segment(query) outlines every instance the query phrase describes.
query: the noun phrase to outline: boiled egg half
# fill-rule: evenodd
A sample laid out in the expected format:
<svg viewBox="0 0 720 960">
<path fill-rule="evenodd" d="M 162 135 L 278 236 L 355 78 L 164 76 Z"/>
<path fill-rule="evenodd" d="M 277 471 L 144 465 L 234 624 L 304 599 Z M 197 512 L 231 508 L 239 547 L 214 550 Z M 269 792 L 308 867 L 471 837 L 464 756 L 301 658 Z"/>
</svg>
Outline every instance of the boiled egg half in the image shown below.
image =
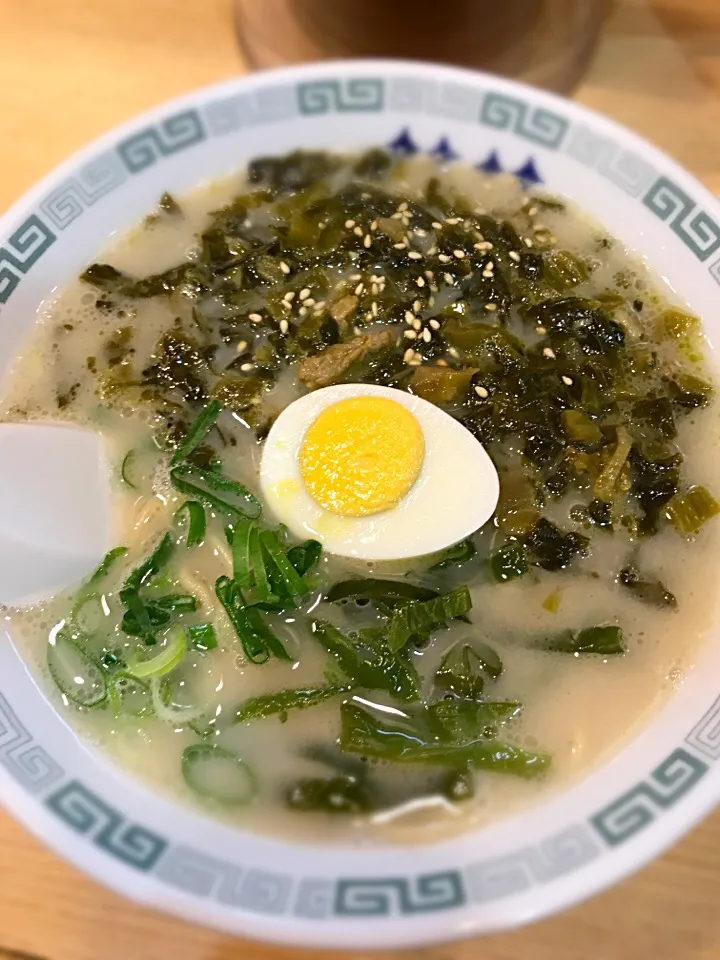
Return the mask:
<svg viewBox="0 0 720 960">
<path fill-rule="evenodd" d="M 261 459 L 260 482 L 267 507 L 297 537 L 318 539 L 326 551 L 340 556 L 379 561 L 404 559 L 438 552 L 470 535 L 490 519 L 498 502 L 499 484 L 496 468 L 480 443 L 458 422 L 428 401 L 395 389 L 361 384 L 345 384 L 317 390 L 295 401 L 280 414 L 268 434 Z"/>
</svg>

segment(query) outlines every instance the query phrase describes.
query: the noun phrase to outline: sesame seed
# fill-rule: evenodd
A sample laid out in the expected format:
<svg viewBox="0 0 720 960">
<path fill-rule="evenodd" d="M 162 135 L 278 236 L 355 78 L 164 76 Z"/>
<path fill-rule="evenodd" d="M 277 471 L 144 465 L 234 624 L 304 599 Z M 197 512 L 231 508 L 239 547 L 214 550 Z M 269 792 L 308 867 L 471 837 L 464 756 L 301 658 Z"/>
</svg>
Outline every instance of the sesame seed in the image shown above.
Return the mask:
<svg viewBox="0 0 720 960">
<path fill-rule="evenodd" d="M 412 325 L 417 318 L 415 316 L 412 312 L 408 310 L 409 311 L 405 311 L 404 318 L 405 316 L 405 322 Z"/>
<path fill-rule="evenodd" d="M 474 389 L 476 394 L 482 399 L 486 399 L 489 395 L 488 389 L 480 385 L 477 385 Z"/>
<path fill-rule="evenodd" d="M 358 273 L 354 274 L 349 277 L 350 281 L 355 282 L 362 280 L 362 274 Z"/>
<path fill-rule="evenodd" d="M 417 355 L 415 355 L 408 363 L 408 365 L 413 366 L 420 366 L 422 362 L 422 359 Z"/>
<path fill-rule="evenodd" d="M 262 317 L 260 314 L 256 313 L 251 313 L 248 315 L 248 319 L 252 322 L 256 323 L 262 321 Z"/>
<path fill-rule="evenodd" d="M 539 335 L 544 335 L 547 333 L 547 329 L 543 326 L 538 326 L 535 328 L 535 332 Z"/>
<path fill-rule="evenodd" d="M 286 300 L 282 300 L 280 305 L 285 309 L 289 311 L 290 309 L 291 311 L 291 306 L 290 302 Z"/>
<path fill-rule="evenodd" d="M 454 285 L 455 280 L 451 273 L 446 272 L 444 275 L 444 278 L 447 283 L 451 285 Z"/>
<path fill-rule="evenodd" d="M 422 329 L 422 323 L 420 319 L 418 318 L 414 318 L 413 323 L 412 325 L 414 329 L 418 331 Z"/>
<path fill-rule="evenodd" d="M 435 300 L 434 296 L 430 296 L 432 297 L 429 297 L 428 302 L 429 307 L 433 307 L 435 304 Z M 436 288 L 432 288 L 436 291 L 438 289 Z"/>
<path fill-rule="evenodd" d="M 434 278 L 434 274 L 432 270 L 425 270 L 424 273 L 425 277 L 429 279 L 433 279 Z"/>
<path fill-rule="evenodd" d="M 284 295 L 283 300 L 289 302 L 290 302 L 294 299 L 296 295 L 294 291 L 289 291 Z"/>
<path fill-rule="evenodd" d="M 355 325 L 353 328 L 353 331 L 356 336 L 358 336 L 361 334 L 361 330 L 359 326 Z"/>
<path fill-rule="evenodd" d="M 495 268 L 495 262 L 491 260 L 486 264 L 486 269 L 492 272 Z"/>
<path fill-rule="evenodd" d="M 433 221 L 431 225 L 434 229 L 438 230 L 442 229 L 442 223 L 441 223 L 437 221 Z"/>
<path fill-rule="evenodd" d="M 418 336 L 417 335 L 416 331 L 413 329 L 409 329 L 404 332 L 404 337 L 408 339 L 414 339 Z"/>
<path fill-rule="evenodd" d="M 406 249 L 407 245 L 405 242 L 400 242 L 393 244 L 393 248 L 397 250 L 401 250 Z"/>
<path fill-rule="evenodd" d="M 416 313 L 420 311 L 422 308 L 422 304 L 420 300 L 416 299 L 413 303 L 413 309 Z"/>
<path fill-rule="evenodd" d="M 448 348 L 448 353 L 455 358 L 459 358 L 459 354 L 458 350 L 454 347 L 452 347 L 452 346 Z"/>
<path fill-rule="evenodd" d="M 311 307 L 315 305 L 315 301 L 314 298 L 308 298 L 304 301 L 304 305 L 307 307 Z"/>
<path fill-rule="evenodd" d="M 371 306 L 371 310 L 373 317 L 377 317 L 378 315 L 378 306 L 376 302 L 377 301 L 372 301 Z"/>
<path fill-rule="evenodd" d="M 448 362 L 443 359 L 439 359 L 436 364 L 437 366 L 446 367 L 448 366 Z"/>
<path fill-rule="evenodd" d="M 356 226 L 353 230 L 353 233 L 358 236 L 363 236 L 364 231 L 363 230 L 360 226 Z"/>
<path fill-rule="evenodd" d="M 286 262 L 282 261 L 281 261 L 279 265 L 281 270 L 283 274 L 288 275 L 289 275 L 291 271 L 289 266 Z"/>
<path fill-rule="evenodd" d="M 429 326 L 434 330 L 439 330 L 441 325 L 440 324 L 435 318 L 429 320 Z"/>
<path fill-rule="evenodd" d="M 426 342 L 430 342 L 432 338 L 432 334 L 429 328 L 425 328 L 422 332 L 422 339 Z"/>
<path fill-rule="evenodd" d="M 247 350 L 248 344 L 247 340 L 242 340 L 237 343 L 236 348 L 238 354 L 241 354 Z"/>
<path fill-rule="evenodd" d="M 300 317 L 304 317 L 308 312 L 308 308 L 305 306 L 301 306 L 298 311 L 298 313 Z"/>
<path fill-rule="evenodd" d="M 485 305 L 485 309 L 491 312 L 496 311 L 498 306 L 494 303 L 486 303 Z"/>
<path fill-rule="evenodd" d="M 364 289 L 364 285 L 361 281 L 360 283 L 358 283 L 354 290 L 354 295 L 359 296 L 363 293 Z"/>
<path fill-rule="evenodd" d="M 438 248 L 435 244 L 428 249 L 427 254 L 429 256 L 433 256 L 438 253 Z"/>
<path fill-rule="evenodd" d="M 528 216 L 533 217 L 538 213 L 538 209 L 537 206 L 531 206 L 527 211 Z"/>
<path fill-rule="evenodd" d="M 303 301 L 307 299 L 310 295 L 310 289 L 306 287 L 301 290 L 299 294 L 299 300 Z"/>
<path fill-rule="evenodd" d="M 400 220 L 404 217 L 403 216 L 402 212 L 396 212 L 391 215 L 391 219 L 395 219 Z"/>
<path fill-rule="evenodd" d="M 245 363 L 241 365 L 240 370 L 243 372 L 248 372 L 254 369 L 254 364 L 250 363 Z"/>
<path fill-rule="evenodd" d="M 524 241 L 525 245 L 529 248 L 533 248 L 533 242 L 530 238 L 525 238 Z"/>
<path fill-rule="evenodd" d="M 550 359 L 555 359 L 556 355 L 553 350 L 549 347 L 545 347 L 543 350 L 543 355 Z"/>
<path fill-rule="evenodd" d="M 563 383 L 567 386 L 571 386 L 573 384 L 573 380 L 570 377 L 563 375 L 561 379 Z"/>
<path fill-rule="evenodd" d="M 345 221 L 345 226 L 347 229 L 351 229 L 356 225 L 356 221 L 352 219 L 349 219 Z"/>
<path fill-rule="evenodd" d="M 378 229 L 378 222 L 377 220 L 373 220 L 370 226 L 370 230 L 375 231 Z"/>
<path fill-rule="evenodd" d="M 326 304 L 326 300 L 322 300 L 315 303 L 315 312 L 319 312 L 320 311 L 324 308 Z"/>
<path fill-rule="evenodd" d="M 422 237 L 426 237 L 427 233 L 424 229 L 420 228 L 415 228 L 413 232 L 414 232 L 416 236 Z"/>
<path fill-rule="evenodd" d="M 447 255 L 443 254 L 439 254 L 438 259 L 439 259 L 441 263 L 447 263 L 451 261 L 451 257 Z"/>
<path fill-rule="evenodd" d="M 370 233 L 366 234 L 364 238 L 363 245 L 366 249 L 370 247 L 372 242 L 372 238 L 370 234 L 368 234 Z"/>
<path fill-rule="evenodd" d="M 458 218 L 452 217 L 454 218 L 447 218 L 445 222 L 449 225 L 456 225 L 461 222 L 459 218 Z"/>
<path fill-rule="evenodd" d="M 433 293 L 437 293 L 438 289 L 437 285 L 431 283 L 429 288 Z M 432 300 L 432 298 L 429 299 Z"/>
<path fill-rule="evenodd" d="M 458 259 L 463 259 L 465 256 L 465 252 L 460 249 L 456 249 L 453 251 L 453 255 Z"/>
<path fill-rule="evenodd" d="M 490 271 L 486 269 L 484 269 L 482 273 L 482 277 L 486 279 L 493 279 L 494 275 L 493 271 Z"/>
<path fill-rule="evenodd" d="M 408 208 L 408 203 L 404 201 L 399 204 L 397 209 L 399 213 L 405 212 Z"/>
<path fill-rule="evenodd" d="M 403 359 L 405 363 L 408 363 L 414 358 L 415 354 L 414 350 L 412 348 L 408 348 L 403 355 Z"/>
<path fill-rule="evenodd" d="M 511 259 L 516 262 L 520 262 L 521 258 L 519 254 L 518 253 L 514 251 L 510 251 L 509 254 L 510 259 Z"/>
<path fill-rule="evenodd" d="M 289 322 L 284 318 L 280 320 L 279 325 L 280 332 L 283 334 L 287 334 L 289 327 Z"/>
<path fill-rule="evenodd" d="M 424 278 L 420 277 L 416 278 L 416 285 L 421 288 L 425 286 L 425 282 Z"/>
<path fill-rule="evenodd" d="M 424 257 L 423 256 L 422 254 L 416 251 L 411 251 L 407 254 L 409 258 L 415 260 L 420 260 Z"/>
</svg>

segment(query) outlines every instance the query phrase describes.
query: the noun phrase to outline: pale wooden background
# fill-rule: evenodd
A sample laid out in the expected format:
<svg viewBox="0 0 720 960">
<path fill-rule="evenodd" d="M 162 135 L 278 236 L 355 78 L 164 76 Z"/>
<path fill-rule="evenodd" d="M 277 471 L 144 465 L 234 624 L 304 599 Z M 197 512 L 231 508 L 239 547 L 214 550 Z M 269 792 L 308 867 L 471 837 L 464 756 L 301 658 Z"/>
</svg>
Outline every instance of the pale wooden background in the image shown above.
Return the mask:
<svg viewBox="0 0 720 960">
<path fill-rule="evenodd" d="M 235 75 L 244 69 L 231 27 L 230 0 L 0 0 L 0 88 L 3 106 L 0 157 L 0 211 L 77 147 L 131 115 L 188 89 Z M 599 54 L 577 98 L 632 126 L 661 145 L 720 194 L 720 0 L 617 0 Z M 533 927 L 479 941 L 405 954 L 407 960 L 712 960 L 720 957 L 720 810 L 656 863 L 604 895 Z M 19 950 L 57 960 L 311 960 L 313 951 L 287 951 L 235 940 L 132 906 L 90 881 L 46 851 L 8 817 L 0 813 L 0 958 Z"/>
</svg>

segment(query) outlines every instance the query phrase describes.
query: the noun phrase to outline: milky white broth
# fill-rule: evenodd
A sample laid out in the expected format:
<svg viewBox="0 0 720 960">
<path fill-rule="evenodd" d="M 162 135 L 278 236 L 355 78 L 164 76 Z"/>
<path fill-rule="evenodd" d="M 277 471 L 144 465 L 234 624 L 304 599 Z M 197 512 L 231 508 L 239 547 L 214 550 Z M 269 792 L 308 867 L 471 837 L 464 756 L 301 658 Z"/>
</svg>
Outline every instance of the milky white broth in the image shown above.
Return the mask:
<svg viewBox="0 0 720 960">
<path fill-rule="evenodd" d="M 680 538 L 669 525 L 643 545 L 643 573 L 660 578 L 678 599 L 677 612 L 641 604 L 611 580 L 628 551 L 625 536 L 593 533 L 591 557 L 574 562 L 572 572 L 533 574 L 499 587 L 474 573 L 472 626 L 458 622 L 415 657 L 426 687 L 451 639 L 483 634 L 500 653 L 505 669 L 491 696 L 521 700 L 525 709 L 502 739 L 552 754 L 552 769 L 538 781 L 485 773 L 477 774 L 477 795 L 469 802 L 453 805 L 438 796 L 392 813 L 345 818 L 288 811 L 280 800 L 289 780 L 327 774 L 327 769 L 300 754 L 307 745 L 332 742 L 339 732 L 339 701 L 292 713 L 284 724 L 276 717 L 221 730 L 215 741 L 242 756 L 258 776 L 260 794 L 254 804 L 232 810 L 205 803 L 212 815 L 258 831 L 305 836 L 315 831 L 320 839 L 388 837 L 401 842 L 428 841 L 502 817 L 562 789 L 608 758 L 662 704 L 691 668 L 713 615 L 720 524 L 710 522 L 691 543 Z M 172 514 L 183 499 L 171 490 L 161 464 L 167 459 L 152 449 L 147 415 L 101 403 L 86 358 L 99 355 L 109 333 L 126 322 L 132 325 L 139 364 L 184 306 L 162 297 L 134 301 L 136 315 L 121 320 L 96 309 L 97 290 L 72 280 L 45 312 L 6 382 L 0 412 L 2 420 L 66 420 L 95 428 L 106 442 L 115 473 L 116 542 L 131 548 L 126 570 L 137 564 L 154 538 L 170 527 Z M 260 667 L 248 664 L 211 588 L 218 575 L 231 573 L 230 550 L 215 535 L 195 550 L 180 553 L 179 581 L 203 602 L 203 619 L 215 622 L 221 646 L 207 655 L 191 653 L 182 665 L 191 702 L 206 701 L 222 716 L 251 695 L 322 682 L 327 655 L 288 614 L 283 635 L 300 659 L 294 664 L 271 660 Z M 62 595 L 26 611 L 6 611 L 12 633 L 58 708 L 92 741 L 153 788 L 188 803 L 199 803 L 180 778 L 179 754 L 198 738 L 189 728 L 175 728 L 154 718 L 114 718 L 109 710 L 81 711 L 63 704 L 44 667 L 49 631 L 67 613 L 69 600 Z M 98 258 L 132 275 L 142 276 L 171 267 L 192 251 L 209 215 L 243 188 L 241 176 L 202 186 L 180 200 L 185 217 L 166 217 L 133 229 Z M 604 659 L 543 653 L 514 643 L 515 637 L 591 626 L 609 621 L 621 623 L 629 648 L 626 656 Z M 679 421 L 678 445 L 685 455 L 684 481 L 713 486 L 719 473 L 720 425 L 716 403 Z M 445 175 L 479 197 L 490 212 L 500 214 L 518 206 L 519 187 L 507 178 L 486 179 L 459 166 Z M 220 421 L 238 444 L 226 458 L 226 469 L 256 492 L 260 448 L 251 431 L 225 413 Z M 612 287 L 617 273 L 631 268 L 638 292 L 651 288 L 672 303 L 675 299 L 616 243 L 592 279 L 594 288 Z M 598 228 L 573 208 L 567 214 L 548 211 L 546 220 L 566 249 L 585 255 L 598 235 Z M 407 798 L 409 784 L 422 784 L 437 773 L 410 766 L 386 767 L 382 776 L 387 806 Z M 267 410 L 277 412 L 301 392 L 290 370 L 263 401 Z M 129 449 L 144 450 L 136 467 L 141 490 L 131 490 L 119 481 L 119 466 Z M 348 576 L 348 564 L 326 555 L 321 562 L 329 583 Z M 545 512 L 567 528 L 567 503 L 563 500 Z M 563 597 L 558 612 L 550 614 L 542 604 L 557 586 Z M 343 624 L 343 611 L 322 604 L 314 613 Z M 76 395 L 58 412 L 55 395 L 77 383 Z M 386 574 L 382 567 L 355 565 L 351 572 Z M 409 181 L 426 177 L 426 167 L 408 170 Z M 450 584 L 467 582 L 463 569 L 450 574 Z M 643 322 L 653 320 L 649 304 Z M 304 605 L 317 603 L 317 592 Z"/>
</svg>

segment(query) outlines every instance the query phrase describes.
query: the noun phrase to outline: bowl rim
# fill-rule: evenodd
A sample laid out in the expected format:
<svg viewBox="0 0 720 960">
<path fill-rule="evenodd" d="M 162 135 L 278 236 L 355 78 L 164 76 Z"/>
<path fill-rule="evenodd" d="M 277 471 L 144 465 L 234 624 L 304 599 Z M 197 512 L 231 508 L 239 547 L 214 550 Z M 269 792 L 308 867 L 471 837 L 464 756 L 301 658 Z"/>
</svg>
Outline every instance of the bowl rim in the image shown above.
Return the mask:
<svg viewBox="0 0 720 960">
<path fill-rule="evenodd" d="M 178 891 L 160 888 L 108 867 L 108 863 L 51 818 L 11 780 L 4 769 L 0 769 L 1 799 L 8 810 L 54 851 L 104 885 L 141 904 L 232 933 L 286 945 L 348 948 L 347 929 L 352 928 L 352 947 L 389 948 L 420 946 L 515 928 L 585 900 L 636 871 L 666 849 L 714 807 L 720 798 L 720 767 L 714 767 L 668 816 L 659 820 L 630 847 L 619 847 L 604 857 L 604 866 L 583 877 L 582 884 L 571 877 L 569 882 L 545 889 L 536 903 L 517 910 L 512 917 L 494 922 L 473 918 L 473 902 L 467 902 L 461 915 L 448 911 L 434 913 L 434 927 L 419 924 L 416 936 L 393 915 L 360 927 L 343 922 L 321 924 L 293 917 L 290 923 L 274 923 L 271 915 L 236 914 L 238 923 L 211 914 L 196 898 L 192 903 Z M 72 154 L 28 190 L 0 217 L 2 237 L 11 232 L 52 189 L 84 163 L 128 136 L 178 110 L 192 108 L 216 97 L 260 88 L 272 82 L 347 77 L 374 71 L 389 77 L 400 72 L 443 80 L 463 82 L 523 98 L 534 105 L 553 109 L 568 117 L 583 120 L 649 159 L 714 215 L 720 218 L 720 202 L 704 185 L 657 147 L 624 126 L 579 103 L 528 85 L 478 71 L 419 61 L 386 59 L 357 59 L 295 65 L 239 76 L 189 91 L 131 117 Z"/>
</svg>

